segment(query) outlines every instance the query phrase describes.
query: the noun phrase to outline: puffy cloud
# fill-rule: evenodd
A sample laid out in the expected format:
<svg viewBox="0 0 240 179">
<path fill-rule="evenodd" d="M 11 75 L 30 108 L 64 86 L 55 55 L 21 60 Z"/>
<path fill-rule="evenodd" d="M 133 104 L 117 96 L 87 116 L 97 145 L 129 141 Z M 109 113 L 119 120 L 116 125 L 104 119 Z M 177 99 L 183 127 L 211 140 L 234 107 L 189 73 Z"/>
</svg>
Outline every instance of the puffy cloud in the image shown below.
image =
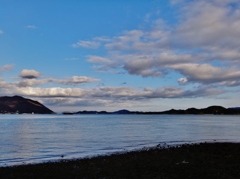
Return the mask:
<svg viewBox="0 0 240 179">
<path fill-rule="evenodd" d="M 58 87 L 52 88 L 38 88 L 26 87 L 24 88 L 19 88 L 18 91 L 21 94 L 26 96 L 45 97 L 80 97 L 84 95 L 83 91 L 82 89 L 68 88 L 62 88 Z"/>
<path fill-rule="evenodd" d="M 177 64 L 175 65 L 170 65 L 170 68 L 174 69 L 178 71 L 187 77 L 188 81 L 197 82 L 208 84 L 224 82 L 228 81 L 229 82 L 234 81 L 238 81 L 240 78 L 240 70 L 237 70 L 239 69 L 233 67 L 229 68 L 221 68 L 212 66 L 209 64 Z"/>
<path fill-rule="evenodd" d="M 73 98 L 69 97 L 69 98 L 60 97 L 56 97 L 54 98 L 45 98 L 44 101 L 47 104 L 51 106 L 62 106 L 73 107 L 75 106 L 80 107 L 84 107 L 85 110 L 86 108 L 87 107 L 95 107 L 104 106 L 108 106 L 109 102 L 107 100 L 101 99 L 88 100 L 90 99 Z M 38 99 L 41 100 L 41 98 Z"/>
<path fill-rule="evenodd" d="M 172 64 L 179 63 L 183 63 L 191 61 L 194 57 L 195 56 L 184 54 L 180 54 L 178 55 L 172 54 L 168 52 L 162 52 L 162 53 L 155 56 L 145 55 L 125 55 L 124 58 L 125 59 L 123 67 L 129 74 L 142 75 L 140 76 L 147 77 L 151 76 L 154 77 L 162 77 L 168 73 L 167 69 L 167 65 Z"/>
<path fill-rule="evenodd" d="M 15 84 L 19 87 L 30 87 L 37 86 L 43 84 L 48 83 L 52 81 L 51 79 L 45 79 L 41 80 L 33 79 L 24 79 L 20 81 Z"/>
<path fill-rule="evenodd" d="M 7 83 L 9 82 L 3 81 L 5 80 L 0 78 L 0 88 L 1 90 L 6 89 L 7 89 L 7 91 L 11 89 L 11 88 L 15 88 L 15 86 L 11 83 Z"/>
<path fill-rule="evenodd" d="M 120 65 L 121 67 L 122 61 L 121 59 L 117 60 L 111 60 L 107 58 L 96 56 L 88 56 L 88 62 L 96 64 L 99 64 L 92 67 L 97 71 L 106 73 L 108 72 L 117 74 L 122 73 L 120 70 L 115 70 L 118 69 Z"/>
<path fill-rule="evenodd" d="M 232 87 L 236 86 L 240 86 L 240 80 L 233 80 L 229 81 L 224 81 L 219 83 L 219 85 Z"/>
<path fill-rule="evenodd" d="M 49 88 L 35 87 L 35 86 L 49 82 L 55 79 L 45 79 L 41 80 L 33 79 L 26 79 L 16 83 L 9 83 L 0 78 L 0 94 L 5 94 L 9 95 L 10 94 L 27 96 L 32 97 L 57 98 L 61 97 L 62 98 L 78 98 L 92 100 L 99 99 L 97 100 L 112 101 L 129 101 L 153 99 L 164 98 L 173 98 L 192 97 L 196 95 L 204 97 L 205 96 L 218 95 L 219 91 L 216 89 L 215 93 L 207 91 L 211 88 L 205 88 L 190 90 L 185 91 L 183 88 L 171 87 L 163 87 L 154 89 L 152 88 L 142 88 L 142 89 L 125 86 L 116 87 L 108 86 L 104 86 L 93 88 L 86 89 L 78 88 L 67 88 L 55 87 Z M 81 83 L 84 81 L 88 80 L 88 78 L 84 79 L 80 78 L 73 78 L 73 83 Z"/>
<path fill-rule="evenodd" d="M 111 60 L 108 59 L 103 57 L 95 56 L 88 56 L 88 62 L 100 64 L 104 63 L 103 64 L 107 63 L 111 63 Z"/>
<path fill-rule="evenodd" d="M 99 79 L 83 76 L 74 76 L 68 79 L 59 79 L 49 78 L 38 80 L 36 79 L 40 77 L 40 72 L 38 72 L 34 70 L 27 70 L 25 69 L 24 71 L 23 69 L 19 75 L 23 80 L 17 83 L 16 82 L 17 86 L 22 87 L 27 87 L 36 86 L 47 83 L 56 83 L 66 85 L 76 85 L 80 84 L 85 83 L 99 82 L 100 80 Z"/>
<path fill-rule="evenodd" d="M 102 87 L 90 89 L 72 88 L 59 88 L 61 87 L 53 88 L 31 88 L 33 87 L 19 88 L 17 89 L 18 93 L 22 94 L 26 96 L 39 97 L 73 97 L 92 100 L 94 99 L 117 100 L 140 100 L 158 98 L 172 98 L 193 97 L 197 97 L 195 96 L 202 97 L 216 95 L 220 94 L 221 92 L 220 90 L 213 88 L 198 88 L 193 90 L 189 90 L 185 91 L 185 90 L 181 88 L 171 87 L 165 87 L 154 89 L 149 88 L 140 90 L 135 88 L 129 87 L 112 87 L 108 86 L 106 87 Z"/>
<path fill-rule="evenodd" d="M 183 48 L 181 47 L 190 48 L 206 48 L 210 46 L 226 46 L 233 47 L 240 44 L 236 39 L 240 34 L 240 14 L 237 8 L 232 6 L 229 4 L 235 1 L 204 1 L 195 1 L 185 4 L 181 16 L 181 24 L 177 28 L 173 30 L 172 34 L 171 41 L 176 47 Z"/>
<path fill-rule="evenodd" d="M 180 85 L 185 84 L 188 82 L 187 78 L 180 78 L 179 77 L 178 82 Z"/>
<path fill-rule="evenodd" d="M 31 87 L 40 85 L 48 83 L 54 83 L 66 85 L 70 85 L 72 86 L 85 83 L 99 82 L 100 80 L 101 79 L 97 79 L 84 76 L 74 76 L 68 79 L 56 79 L 52 78 L 40 79 L 34 79 L 32 78 L 24 79 L 16 83 L 15 84 L 19 87 Z"/>
<path fill-rule="evenodd" d="M 130 31 L 125 31 L 123 35 L 115 37 L 114 38 L 111 42 L 105 45 L 106 49 L 112 50 L 110 49 L 126 50 L 130 50 L 129 47 L 134 44 L 135 44 L 140 41 L 140 39 L 144 34 L 145 33 L 139 30 L 134 30 Z"/>
<path fill-rule="evenodd" d="M 9 65 L 5 65 L 1 67 L 0 68 L 0 73 L 11 70 L 12 68 L 13 70 L 14 65 L 13 65 L 7 64 Z"/>
<path fill-rule="evenodd" d="M 21 78 L 32 79 L 41 77 L 40 76 L 40 72 L 33 70 L 24 69 L 24 71 L 23 69 L 19 75 Z"/>
<path fill-rule="evenodd" d="M 210 55 L 209 59 L 217 59 L 225 62 L 229 62 L 229 61 L 233 63 L 234 65 L 234 63 L 238 63 L 239 65 L 240 53 L 240 46 L 235 46 L 234 48 L 224 47 L 215 47 L 217 46 L 209 48 L 208 47 L 208 51 L 211 53 L 211 57 Z"/>
<path fill-rule="evenodd" d="M 186 79 L 190 82 L 206 84 L 217 83 L 222 85 L 231 86 L 239 85 L 239 75 L 240 43 L 238 39 L 240 35 L 240 14 L 239 12 L 240 2 L 236 0 L 216 0 L 210 1 L 206 0 L 198 1 L 171 0 L 172 5 L 179 7 L 178 22 L 175 26 L 171 26 L 165 23 L 163 19 L 157 19 L 153 24 L 149 30 L 136 30 L 124 31 L 121 35 L 109 38 L 105 41 L 100 41 L 103 43 L 108 55 L 104 57 L 98 56 L 88 56 L 88 62 L 93 63 L 96 70 L 102 72 L 126 72 L 133 75 L 138 75 L 144 77 L 157 77 L 162 78 L 174 71 L 180 73 L 186 77 L 178 80 L 179 84 L 186 83 Z M 214 66 L 216 60 L 222 66 Z"/>
<path fill-rule="evenodd" d="M 200 97 L 213 97 L 213 96 L 215 97 L 221 94 L 226 93 L 226 91 L 218 89 L 219 88 L 216 88 L 208 86 L 202 86 L 189 90 L 184 91 L 182 97 L 186 97 L 190 98 L 189 97 L 193 98 Z"/>
<path fill-rule="evenodd" d="M 95 49 L 99 47 L 100 45 L 100 43 L 99 42 L 91 41 L 85 41 L 79 40 L 81 41 L 76 42 L 78 43 L 72 44 L 72 47 L 76 48 L 81 47 L 86 48 L 90 48 Z"/>
<path fill-rule="evenodd" d="M 51 82 L 53 82 L 66 85 L 75 85 L 84 83 L 99 82 L 100 80 L 101 79 L 97 79 L 84 76 L 74 76 L 72 77 L 71 78 L 71 79 L 64 80 L 52 79 Z"/>
<path fill-rule="evenodd" d="M 53 83 L 65 85 L 74 85 L 101 81 L 98 79 L 81 76 L 76 76 L 66 79 L 55 79 L 51 78 L 43 79 L 37 79 L 41 74 L 33 70 L 23 70 L 19 76 L 24 79 L 16 83 L 10 83 L 0 80 L 0 92 L 6 94 L 12 93 L 32 97 L 38 97 L 51 104 L 63 103 L 67 105 L 87 105 L 94 106 L 94 103 L 104 106 L 110 106 L 117 103 L 127 105 L 138 103 L 139 104 L 146 100 L 169 98 L 186 98 L 207 97 L 219 95 L 227 91 L 219 90 L 223 86 L 240 86 L 240 68 L 239 64 L 240 54 L 240 43 L 238 38 L 240 35 L 240 15 L 239 10 L 240 2 L 237 0 L 203 0 L 199 1 L 171 0 L 172 5 L 179 6 L 178 22 L 175 24 L 169 24 L 162 19 L 155 20 L 147 29 L 136 29 L 125 31 L 121 34 L 112 38 L 108 37 L 96 37 L 89 41 L 81 40 L 71 46 L 78 49 L 78 47 L 96 49 L 102 45 L 106 51 L 106 56 L 88 55 L 88 62 L 93 64 L 94 69 L 101 72 L 124 73 L 146 77 L 152 77 L 163 78 L 167 75 L 172 73 L 184 76 L 181 78 L 174 76 L 179 84 L 179 87 L 168 86 L 154 89 L 147 87 L 142 89 L 124 86 L 119 87 L 103 86 L 90 89 L 74 88 L 41 88 L 36 86 L 42 85 L 46 83 Z M 187 83 L 196 83 L 203 86 L 194 87 L 196 84 L 189 86 L 180 86 Z M 151 22 L 149 17 L 147 22 Z"/>
<path fill-rule="evenodd" d="M 94 107 L 101 106 L 101 108 L 108 107 L 116 107 L 116 103 L 118 107 L 127 107 L 140 106 L 142 105 L 142 101 L 146 102 L 150 102 L 152 100 L 156 99 L 175 98 L 173 99 L 182 98 L 205 97 L 217 96 L 223 92 L 216 88 L 202 87 L 198 87 L 194 89 L 190 90 L 185 90 L 182 88 L 168 86 L 170 87 L 152 88 L 147 87 L 145 88 L 137 88 L 125 86 L 116 87 L 110 86 L 104 86 L 92 88 L 74 88 L 52 87 L 47 88 L 41 87 L 35 87 L 42 84 L 56 81 L 50 78 L 41 80 L 37 79 L 25 79 L 19 82 L 13 83 L 9 83 L 0 78 L 0 95 L 20 95 L 34 99 L 38 99 L 45 104 L 53 106 L 75 106 L 90 107 L 88 108 Z M 76 83 L 80 83 L 83 81 L 87 81 L 80 78 L 72 78 L 71 80 Z"/>
</svg>

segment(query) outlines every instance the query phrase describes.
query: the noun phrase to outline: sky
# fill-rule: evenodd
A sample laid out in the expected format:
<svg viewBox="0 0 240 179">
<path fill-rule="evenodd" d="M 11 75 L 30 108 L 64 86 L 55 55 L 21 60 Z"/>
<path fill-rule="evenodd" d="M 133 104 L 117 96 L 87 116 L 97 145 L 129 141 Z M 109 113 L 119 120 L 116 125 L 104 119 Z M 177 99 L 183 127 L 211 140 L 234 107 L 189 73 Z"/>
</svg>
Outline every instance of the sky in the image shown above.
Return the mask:
<svg viewBox="0 0 240 179">
<path fill-rule="evenodd" d="M 71 0 L 0 0 L 0 96 L 11 96 L 18 95 L 38 101 L 56 112 L 89 110 L 108 111 L 114 111 L 124 109 L 135 111 L 162 111 L 170 109 L 186 109 L 191 107 L 204 108 L 213 105 L 220 105 L 226 107 L 236 107 L 240 105 L 240 0 L 234 0 L 129 0 L 114 1 L 106 0 L 99 1 Z"/>
</svg>

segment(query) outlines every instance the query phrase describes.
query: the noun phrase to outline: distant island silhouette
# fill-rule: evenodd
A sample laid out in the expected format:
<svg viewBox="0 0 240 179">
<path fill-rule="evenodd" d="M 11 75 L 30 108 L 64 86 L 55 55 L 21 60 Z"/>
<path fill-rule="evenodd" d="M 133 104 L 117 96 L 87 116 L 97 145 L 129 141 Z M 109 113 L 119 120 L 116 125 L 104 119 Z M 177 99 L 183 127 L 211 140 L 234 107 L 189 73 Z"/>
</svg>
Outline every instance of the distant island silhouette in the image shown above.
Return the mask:
<svg viewBox="0 0 240 179">
<path fill-rule="evenodd" d="M 185 110 L 179 110 L 173 109 L 165 111 L 155 112 L 150 112 L 134 111 L 130 111 L 125 109 L 113 112 L 101 111 L 80 111 L 73 113 L 68 113 L 71 114 L 168 114 L 172 115 L 177 114 L 190 114 L 201 115 L 206 114 L 225 115 L 239 115 L 240 113 L 240 107 L 230 108 L 225 108 L 221 106 L 208 106 L 210 107 L 200 109 L 194 108 L 189 108 Z"/>
<path fill-rule="evenodd" d="M 4 97 L 0 97 L 0 113 L 3 114 L 25 114 L 23 113 L 30 114 L 54 114 L 54 112 L 43 105 L 37 101 L 32 100 L 30 99 L 24 98 L 20 96 L 11 96 L 13 97 L 6 96 L 2 96 Z"/>
<path fill-rule="evenodd" d="M 114 112 L 100 111 L 86 111 L 86 110 L 75 112 L 64 112 L 62 113 L 67 115 L 80 114 L 151 114 L 171 114 L 169 115 L 179 114 L 183 115 L 184 114 L 189 114 L 202 115 L 206 114 L 225 115 L 240 115 L 240 107 L 237 107 L 227 108 L 220 106 L 210 106 L 206 108 L 196 109 L 198 108 L 189 108 L 185 110 L 179 109 L 178 110 L 174 109 L 169 110 L 165 111 L 154 112 L 148 111 L 150 112 L 136 111 L 130 111 L 126 109 L 119 110 Z M 11 96 L 13 97 L 6 96 L 2 96 L 4 97 L 0 97 L 0 114 L 25 114 L 23 113 L 30 114 L 56 114 L 52 110 L 46 107 L 42 104 L 37 101 L 36 101 L 19 96 Z"/>
</svg>

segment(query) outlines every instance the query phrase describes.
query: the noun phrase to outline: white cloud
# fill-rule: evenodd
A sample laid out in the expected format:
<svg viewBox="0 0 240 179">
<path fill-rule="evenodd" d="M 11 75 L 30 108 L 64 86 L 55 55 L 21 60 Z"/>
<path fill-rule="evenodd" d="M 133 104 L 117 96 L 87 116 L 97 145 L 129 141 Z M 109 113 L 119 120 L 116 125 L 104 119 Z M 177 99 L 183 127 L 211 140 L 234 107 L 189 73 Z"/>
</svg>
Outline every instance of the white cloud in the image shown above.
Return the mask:
<svg viewBox="0 0 240 179">
<path fill-rule="evenodd" d="M 178 81 L 179 84 L 182 85 L 187 83 L 188 82 L 187 78 L 179 78 Z"/>
<path fill-rule="evenodd" d="M 40 73 L 34 70 L 24 70 L 20 73 L 21 81 L 13 83 L 8 83 L 0 79 L 0 94 L 17 94 L 32 97 L 38 97 L 50 104 L 63 103 L 67 105 L 83 105 L 96 106 L 96 104 L 104 106 L 109 106 L 118 104 L 131 105 L 136 103 L 139 105 L 148 100 L 170 98 L 189 98 L 217 96 L 225 92 L 222 87 L 240 86 L 240 68 L 239 64 L 240 54 L 240 14 L 239 10 L 240 2 L 236 0 L 214 0 L 210 1 L 206 0 L 197 1 L 171 0 L 172 5 L 179 7 L 178 22 L 173 25 L 166 22 L 162 19 L 156 19 L 148 28 L 136 29 L 122 32 L 122 34 L 112 37 L 96 37 L 91 40 L 81 40 L 71 46 L 75 48 L 79 47 L 83 48 L 98 49 L 100 46 L 105 48 L 106 52 L 104 56 L 99 56 L 95 53 L 87 56 L 88 62 L 93 64 L 94 69 L 101 72 L 124 73 L 146 77 L 153 77 L 162 78 L 169 77 L 171 73 L 178 74 L 175 80 L 179 83 L 179 87 L 173 86 L 167 86 L 153 89 L 148 87 L 142 88 L 127 87 L 126 85 L 118 87 L 106 86 L 84 89 L 76 87 L 75 85 L 102 81 L 99 79 L 83 76 L 75 76 L 65 79 L 57 79 L 53 78 L 39 79 Z M 49 83 L 74 86 L 74 88 L 64 88 L 60 87 L 46 88 L 38 87 L 47 83 Z M 192 88 L 183 84 L 195 83 Z"/>
<path fill-rule="evenodd" d="M 1 29 L 0 31 L 0 35 L 4 33 Z"/>
<path fill-rule="evenodd" d="M 90 41 L 85 41 L 79 40 L 81 41 L 76 42 L 78 43 L 72 44 L 73 49 L 74 48 L 79 48 L 77 47 L 87 48 L 96 49 L 100 46 L 100 42 Z"/>
<path fill-rule="evenodd" d="M 145 88 L 137 88 L 125 86 L 116 87 L 110 86 L 104 86 L 92 88 L 71 88 L 53 87 L 45 88 L 36 86 L 48 83 L 65 83 L 63 84 L 82 83 L 90 80 L 87 78 L 77 77 L 73 77 L 66 80 L 51 79 L 53 78 L 43 79 L 24 79 L 19 82 L 11 83 L 7 82 L 0 78 L 0 95 L 19 95 L 33 99 L 37 99 L 45 104 L 49 105 L 62 106 L 81 106 L 85 108 L 98 107 L 104 108 L 105 107 L 133 107 L 142 106 L 144 100 L 144 105 L 155 99 L 159 99 L 174 98 L 174 99 L 181 98 L 206 97 L 211 97 L 219 95 L 223 92 L 216 88 L 204 87 L 200 87 L 190 90 L 185 90 L 182 88 L 168 86 L 170 87 L 152 88 L 147 87 Z"/>
<path fill-rule="evenodd" d="M 239 77 L 240 69 L 239 65 L 240 53 L 240 42 L 238 38 L 240 35 L 240 14 L 239 12 L 240 2 L 236 0 L 217 0 L 209 1 L 205 0 L 199 1 L 194 1 L 172 0 L 172 5 L 180 7 L 178 23 L 174 26 L 170 26 L 162 19 L 157 19 L 153 24 L 149 30 L 134 30 L 124 31 L 121 35 L 110 38 L 105 41 L 101 41 L 106 49 L 108 55 L 103 57 L 99 56 L 88 56 L 88 62 L 93 63 L 96 70 L 100 72 L 126 72 L 132 75 L 138 75 L 144 77 L 156 77 L 163 78 L 174 71 L 186 76 L 178 82 L 181 84 L 188 82 L 207 84 L 217 83 L 228 86 L 239 85 Z M 214 64 L 216 61 L 223 66 L 215 66 Z"/>
<path fill-rule="evenodd" d="M 106 100 L 102 99 L 88 100 L 90 99 L 73 98 L 69 97 L 69 98 L 60 97 L 56 97 L 54 98 L 45 98 L 44 102 L 51 106 L 63 106 L 65 107 L 64 110 L 66 110 L 66 107 L 72 107 L 76 106 L 79 108 L 77 109 L 78 111 L 80 107 L 84 107 L 85 110 L 87 107 L 91 107 L 108 106 L 109 104 L 110 103 Z M 43 98 L 39 98 L 40 100 Z"/>
<path fill-rule="evenodd" d="M 121 57 L 125 59 L 123 66 L 123 67 L 129 74 L 140 75 L 144 77 L 152 76 L 153 77 L 161 77 L 165 76 L 168 72 L 167 71 L 168 65 L 175 64 L 180 64 L 191 61 L 195 58 L 195 59 L 199 57 L 194 57 L 194 56 L 186 54 L 182 54 L 176 55 L 166 51 L 161 53 L 154 56 L 153 54 L 145 55 L 135 55 L 137 54 L 129 55 L 124 55 Z"/>
<path fill-rule="evenodd" d="M 62 79 L 48 78 L 44 79 L 28 78 L 33 76 L 31 72 L 31 76 L 30 74 L 25 74 L 24 79 L 20 81 L 15 83 L 18 87 L 30 87 L 42 85 L 48 83 L 62 84 L 65 85 L 74 86 L 79 84 L 88 83 L 98 82 L 101 80 L 99 79 L 83 76 L 74 76 L 68 79 Z"/>
<path fill-rule="evenodd" d="M 49 79 L 38 80 L 36 79 L 24 79 L 20 81 L 15 84 L 19 87 L 31 87 L 40 85 L 51 82 L 53 80 Z"/>
<path fill-rule="evenodd" d="M 177 98 L 199 96 L 208 96 L 217 95 L 221 93 L 216 88 L 214 92 L 209 92 L 209 90 L 214 88 L 198 88 L 193 90 L 189 90 L 185 91 L 183 88 L 171 87 L 163 87 L 154 89 L 148 87 L 140 89 L 132 87 L 124 86 L 116 87 L 108 86 L 104 86 L 93 88 L 84 89 L 80 88 L 67 88 L 55 87 L 49 88 L 35 87 L 37 86 L 46 83 L 52 82 L 68 84 L 75 84 L 89 82 L 94 82 L 97 80 L 92 78 L 84 77 L 80 77 L 76 76 L 67 81 L 61 81 L 54 79 L 44 79 L 40 80 L 34 79 L 25 79 L 19 82 L 11 83 L 7 82 L 0 78 L 0 94 L 11 95 L 21 95 L 31 97 L 35 97 L 54 98 L 58 97 L 65 98 L 76 98 L 92 100 L 93 101 L 97 99 L 99 100 L 102 99 L 106 101 L 115 101 L 116 103 L 119 101 L 129 101 L 153 99 L 166 98 Z"/>
<path fill-rule="evenodd" d="M 101 63 L 99 64 L 103 63 L 103 64 L 107 63 L 111 63 L 111 60 L 108 59 L 103 57 L 95 56 L 88 56 L 88 62 L 95 63 Z"/>
<path fill-rule="evenodd" d="M 162 76 L 164 75 L 160 72 L 160 69 L 156 68 L 156 61 L 152 59 L 145 56 L 133 56 L 132 59 L 130 58 L 127 59 L 131 59 L 125 62 L 124 67 L 125 70 L 128 71 L 129 74 L 140 75 L 144 77 L 153 76 L 155 77 Z M 138 59 L 135 59 L 136 58 Z"/>
<path fill-rule="evenodd" d="M 15 85 L 12 84 L 5 81 L 3 81 L 5 80 L 0 78 L 0 90 L 3 90 L 10 91 L 8 90 L 12 91 L 10 90 L 11 88 L 15 89 Z"/>
<path fill-rule="evenodd" d="M 5 65 L 1 67 L 0 68 L 0 73 L 11 70 L 13 69 L 14 65 L 10 64 L 6 65 Z"/>
<path fill-rule="evenodd" d="M 39 78 L 41 73 L 37 71 L 33 70 L 23 69 L 19 75 L 21 78 L 31 79 L 38 78 Z"/>
<path fill-rule="evenodd" d="M 194 1 L 186 4 L 183 10 L 183 15 L 182 13 L 181 18 L 182 23 L 173 31 L 171 41 L 173 43 L 178 47 L 193 48 L 200 48 L 212 46 L 230 46 L 232 47 L 240 44 L 236 39 L 240 34 L 240 15 L 237 8 L 229 6 L 229 1 L 206 1 Z"/>
<path fill-rule="evenodd" d="M 209 64 L 177 64 L 175 65 L 170 65 L 169 67 L 178 71 L 187 77 L 188 81 L 191 82 L 197 82 L 201 83 L 210 84 L 224 82 L 229 81 L 227 82 L 235 81 L 240 79 L 240 70 L 237 70 L 239 69 L 233 67 L 229 68 L 221 68 L 212 66 Z"/>
<path fill-rule="evenodd" d="M 93 67 L 96 71 L 106 73 L 113 73 L 118 74 L 123 72 L 120 70 L 116 70 L 120 65 L 121 67 L 122 61 L 122 59 L 115 60 L 111 60 L 108 58 L 101 57 L 97 56 L 87 56 L 88 60 L 87 61 L 91 63 L 98 64 Z"/>
<path fill-rule="evenodd" d="M 66 85 L 75 85 L 85 83 L 99 82 L 100 80 L 101 79 L 92 78 L 84 76 L 74 76 L 69 79 L 63 80 L 56 79 L 52 79 L 51 83 L 52 82 L 53 82 Z"/>
<path fill-rule="evenodd" d="M 24 88 L 19 88 L 18 91 L 21 94 L 26 96 L 45 97 L 81 97 L 83 95 L 83 91 L 82 89 L 68 88 L 62 88 L 58 87 L 54 88 L 38 88 L 26 87 Z"/>
<path fill-rule="evenodd" d="M 114 37 L 113 37 L 112 41 L 111 41 L 105 45 L 105 48 L 109 50 L 135 50 L 136 47 L 139 46 L 138 48 L 141 47 L 142 44 L 139 42 L 141 42 L 141 38 L 144 36 L 144 32 L 140 30 L 133 30 L 129 31 L 125 31 L 122 35 Z"/>
<path fill-rule="evenodd" d="M 72 88 L 34 88 L 30 87 L 24 88 L 19 88 L 18 91 L 22 94 L 29 96 L 42 97 L 73 97 L 92 100 L 94 99 L 117 100 L 115 101 L 122 100 L 138 100 L 158 98 L 173 98 L 190 97 L 194 97 L 196 96 L 201 97 L 221 94 L 219 90 L 212 88 L 200 88 L 192 90 L 188 90 L 186 91 L 180 88 L 172 87 L 166 87 L 154 89 L 142 90 L 130 87 L 113 87 L 107 86 L 109 87 L 102 87 L 90 89 Z"/>
<path fill-rule="evenodd" d="M 233 80 L 229 81 L 224 81 L 219 83 L 219 85 L 232 87 L 236 86 L 240 86 L 240 80 Z"/>
</svg>

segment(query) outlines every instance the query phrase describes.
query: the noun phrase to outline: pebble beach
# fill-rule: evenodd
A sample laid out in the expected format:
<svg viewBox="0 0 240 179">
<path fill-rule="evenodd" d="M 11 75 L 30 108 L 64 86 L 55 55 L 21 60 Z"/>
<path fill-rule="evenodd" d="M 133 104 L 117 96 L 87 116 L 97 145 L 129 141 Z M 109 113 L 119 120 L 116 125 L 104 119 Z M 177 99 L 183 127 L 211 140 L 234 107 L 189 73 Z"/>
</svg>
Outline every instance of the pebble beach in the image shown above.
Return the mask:
<svg viewBox="0 0 240 179">
<path fill-rule="evenodd" d="M 103 156 L 97 156 L 90 158 L 86 158 L 70 160 L 64 160 L 64 159 L 54 162 L 50 162 L 38 164 L 33 164 L 5 167 L 0 167 L 0 179 L 11 179 L 16 178 L 21 179 L 54 178 L 58 179 L 77 178 L 82 178 L 86 179 L 97 178 L 107 179 L 114 178 L 152 178 L 160 178 L 164 179 L 181 178 L 185 179 L 190 178 L 198 179 L 215 178 L 221 179 L 222 178 L 229 179 L 240 178 L 240 143 L 201 143 L 199 144 L 185 144 L 178 146 L 163 146 L 159 145 L 151 148 L 144 148 L 140 150 L 121 153 L 116 153 Z"/>
</svg>

